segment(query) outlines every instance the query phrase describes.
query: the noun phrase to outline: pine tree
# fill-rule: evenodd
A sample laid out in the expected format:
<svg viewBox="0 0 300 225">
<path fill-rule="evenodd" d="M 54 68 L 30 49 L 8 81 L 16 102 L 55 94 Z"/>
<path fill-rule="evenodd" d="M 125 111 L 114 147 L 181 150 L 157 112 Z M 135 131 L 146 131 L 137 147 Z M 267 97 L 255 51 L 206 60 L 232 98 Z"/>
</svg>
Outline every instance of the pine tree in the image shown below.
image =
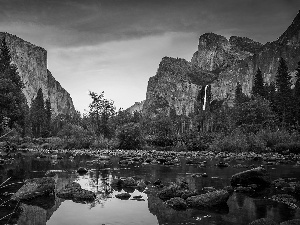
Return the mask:
<svg viewBox="0 0 300 225">
<path fill-rule="evenodd" d="M 16 66 L 12 64 L 11 56 L 10 55 L 10 51 L 4 38 L 1 43 L 0 56 L 0 124 L 3 120 L 8 121 L 7 125 L 10 129 L 15 125 L 20 127 L 24 129 L 24 125 L 26 104 L 26 98 L 22 92 L 23 84 L 17 70 Z M 0 129 L 0 134 L 2 131 Z"/>
<path fill-rule="evenodd" d="M 293 121 L 292 99 L 292 94 L 290 81 L 290 77 L 288 73 L 288 68 L 285 60 L 281 57 L 279 61 L 279 66 L 277 71 L 276 82 L 276 86 L 277 90 L 276 95 L 276 110 L 280 120 L 284 126 L 285 123 L 286 124 L 291 124 Z"/>
<path fill-rule="evenodd" d="M 239 105 L 239 104 L 249 101 L 249 99 L 242 91 L 242 87 L 240 83 L 238 82 L 236 87 L 235 94 L 235 104 Z"/>
<path fill-rule="evenodd" d="M 37 94 L 36 98 L 32 101 L 31 110 L 30 114 L 31 114 L 32 133 L 34 137 L 41 137 L 42 135 L 43 130 L 45 122 L 46 114 L 46 112 L 44 106 L 44 102 L 42 89 L 40 88 L 37 93 Z"/>
<path fill-rule="evenodd" d="M 296 77 L 297 75 L 297 78 L 294 89 L 294 99 L 295 115 L 295 120 L 298 124 L 299 126 L 300 124 L 300 60 L 298 63 L 298 66 L 296 70 L 297 72 Z"/>
<path fill-rule="evenodd" d="M 255 75 L 254 80 L 253 86 L 252 89 L 252 93 L 254 96 L 259 95 L 262 97 L 265 97 L 265 93 L 264 84 L 262 73 L 259 67 Z"/>
</svg>

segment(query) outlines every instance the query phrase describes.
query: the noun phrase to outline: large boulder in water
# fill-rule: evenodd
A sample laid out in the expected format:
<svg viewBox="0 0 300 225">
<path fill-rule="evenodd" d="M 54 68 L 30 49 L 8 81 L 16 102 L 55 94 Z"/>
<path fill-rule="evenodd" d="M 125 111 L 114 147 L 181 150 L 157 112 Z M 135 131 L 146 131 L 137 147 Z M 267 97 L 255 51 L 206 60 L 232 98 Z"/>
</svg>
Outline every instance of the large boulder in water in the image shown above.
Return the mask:
<svg viewBox="0 0 300 225">
<path fill-rule="evenodd" d="M 158 197 L 163 200 L 168 200 L 175 197 L 180 197 L 185 193 L 185 189 L 184 189 L 179 185 L 175 184 L 171 184 L 170 186 L 164 188 L 158 193 Z"/>
<path fill-rule="evenodd" d="M 167 204 L 167 205 L 176 210 L 185 210 L 187 207 L 186 201 L 183 199 L 179 197 L 174 197 L 176 198 L 172 198 L 166 202 Z"/>
<path fill-rule="evenodd" d="M 186 201 L 189 207 L 201 209 L 202 208 L 213 208 L 227 203 L 227 201 L 230 195 L 228 191 L 224 190 L 215 190 L 217 191 L 207 192 L 209 193 L 194 196 L 188 197 Z"/>
<path fill-rule="evenodd" d="M 26 180 L 24 184 L 11 198 L 13 200 L 26 200 L 34 198 L 38 196 L 47 195 L 54 192 L 55 186 L 55 180 L 52 178 L 48 177 L 44 177 L 42 178 L 38 178 L 30 179 Z"/>
<path fill-rule="evenodd" d="M 248 186 L 252 184 L 256 184 L 258 188 L 261 188 L 268 187 L 271 183 L 270 177 L 265 169 L 261 167 L 257 167 L 257 168 L 252 169 L 241 172 L 236 174 L 231 177 L 231 184 L 233 187 L 242 186 Z"/>
<path fill-rule="evenodd" d="M 300 223 L 300 219 L 292 219 L 294 220 L 290 220 L 280 223 L 280 225 L 299 225 Z"/>
<path fill-rule="evenodd" d="M 278 225 L 278 223 L 277 223 L 271 219 L 267 218 L 263 218 L 255 220 L 248 224 L 249 225 Z"/>
<path fill-rule="evenodd" d="M 92 192 L 81 188 L 80 184 L 73 182 L 73 183 L 66 185 L 66 187 L 58 192 L 57 193 L 57 197 L 65 199 L 70 199 L 74 201 L 75 202 L 89 201 L 93 201 L 96 197 L 95 193 Z"/>
</svg>

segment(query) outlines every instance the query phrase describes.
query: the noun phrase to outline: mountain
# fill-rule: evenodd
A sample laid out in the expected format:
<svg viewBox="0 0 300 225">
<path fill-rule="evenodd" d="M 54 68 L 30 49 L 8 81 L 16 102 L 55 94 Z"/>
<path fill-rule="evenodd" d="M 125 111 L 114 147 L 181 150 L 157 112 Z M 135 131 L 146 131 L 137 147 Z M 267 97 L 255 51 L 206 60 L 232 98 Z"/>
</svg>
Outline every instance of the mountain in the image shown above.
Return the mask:
<svg viewBox="0 0 300 225">
<path fill-rule="evenodd" d="M 201 107 L 208 101 L 219 100 L 226 101 L 229 106 L 233 104 L 237 83 L 241 83 L 243 93 L 247 95 L 251 95 L 253 78 L 258 68 L 260 68 L 263 74 L 264 80 L 267 83 L 273 82 L 275 79 L 280 57 L 283 57 L 287 62 L 292 80 L 293 79 L 297 65 L 300 60 L 300 11 L 292 23 L 282 35 L 275 41 L 266 43 L 264 45 L 249 38 L 233 36 L 228 39 L 226 37 L 212 33 L 206 33 L 200 36 L 197 51 L 194 53 L 190 62 L 183 59 L 164 57 L 160 63 L 156 75 L 149 79 L 148 84 L 145 102 L 143 108 L 143 113 L 150 115 L 154 113 L 163 112 L 170 115 L 173 111 L 178 115 L 191 115 L 195 110 L 197 105 Z M 208 96 L 207 88 L 211 89 Z"/>
<path fill-rule="evenodd" d="M 45 99 L 50 99 L 52 111 L 54 115 L 61 114 L 71 114 L 75 113 L 75 110 L 72 99 L 70 95 L 60 84 L 52 75 L 50 71 L 47 68 L 47 51 L 40 47 L 34 45 L 14 35 L 8 33 L 0 32 L 0 40 L 5 39 L 8 46 L 10 50 L 12 61 L 17 67 L 20 76 L 24 84 L 23 92 L 27 100 L 29 107 L 32 101 L 37 95 L 37 91 L 41 88 Z"/>
</svg>

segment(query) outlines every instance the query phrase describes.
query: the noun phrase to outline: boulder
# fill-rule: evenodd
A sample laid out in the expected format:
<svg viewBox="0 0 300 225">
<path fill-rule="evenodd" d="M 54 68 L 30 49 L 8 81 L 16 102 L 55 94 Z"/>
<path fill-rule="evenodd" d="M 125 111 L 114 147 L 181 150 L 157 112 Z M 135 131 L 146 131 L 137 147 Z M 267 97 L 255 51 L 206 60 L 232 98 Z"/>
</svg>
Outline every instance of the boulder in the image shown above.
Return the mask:
<svg viewBox="0 0 300 225">
<path fill-rule="evenodd" d="M 89 171 L 85 168 L 81 167 L 77 170 L 77 173 L 82 174 L 84 174 L 88 172 Z"/>
<path fill-rule="evenodd" d="M 187 206 L 186 201 L 183 199 L 179 197 L 175 197 L 173 198 L 172 198 L 166 202 L 167 204 L 167 205 L 176 210 L 186 210 Z"/>
<path fill-rule="evenodd" d="M 44 177 L 42 178 L 38 178 L 30 179 L 26 180 L 24 184 L 11 198 L 13 200 L 26 200 L 37 197 L 37 196 L 48 195 L 54 192 L 55 186 L 55 182 L 53 178 L 48 177 Z"/>
<path fill-rule="evenodd" d="M 230 195 L 228 191 L 222 190 L 218 190 L 210 192 L 204 194 L 188 197 L 186 201 L 189 207 L 196 208 L 213 208 L 227 203 L 227 201 Z"/>
<path fill-rule="evenodd" d="M 261 167 L 257 167 L 257 168 L 252 169 L 241 172 L 236 174 L 231 177 L 231 184 L 233 187 L 242 186 L 246 187 L 252 184 L 256 184 L 258 188 L 264 188 L 270 186 L 271 183 L 270 178 L 265 169 Z"/>
<path fill-rule="evenodd" d="M 180 187 L 180 186 L 176 184 L 172 184 L 169 186 L 162 189 L 164 190 L 162 190 L 158 193 L 158 197 L 163 200 L 168 200 L 175 197 L 181 197 L 185 192 L 185 190 Z"/>
<path fill-rule="evenodd" d="M 258 219 L 254 221 L 253 221 L 247 225 L 278 225 L 278 223 L 277 223 L 271 219 L 267 218 L 260 218 L 262 219 Z"/>
<path fill-rule="evenodd" d="M 300 223 L 300 219 L 292 219 L 294 220 L 290 220 L 280 223 L 280 225 L 299 225 Z"/>
<path fill-rule="evenodd" d="M 119 193 L 121 194 L 116 194 L 115 197 L 123 200 L 127 200 L 132 196 L 128 193 Z"/>
<path fill-rule="evenodd" d="M 66 185 L 66 187 L 58 192 L 57 193 L 57 197 L 65 199 L 70 199 L 76 202 L 87 201 L 93 201 L 96 197 L 95 193 L 92 192 L 81 188 L 80 184 L 73 182 L 73 183 Z"/>
<path fill-rule="evenodd" d="M 123 181 L 123 186 L 126 187 L 132 187 L 137 186 L 137 183 L 134 178 L 130 177 L 128 177 L 124 180 Z"/>
</svg>

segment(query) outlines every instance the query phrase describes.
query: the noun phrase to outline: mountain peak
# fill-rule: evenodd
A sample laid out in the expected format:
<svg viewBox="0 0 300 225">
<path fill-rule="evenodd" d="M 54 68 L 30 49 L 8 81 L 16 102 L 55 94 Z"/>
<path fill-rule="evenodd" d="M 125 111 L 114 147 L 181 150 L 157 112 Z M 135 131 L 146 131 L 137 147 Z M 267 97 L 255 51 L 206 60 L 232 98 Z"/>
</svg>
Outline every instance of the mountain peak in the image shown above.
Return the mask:
<svg viewBox="0 0 300 225">
<path fill-rule="evenodd" d="M 283 44 L 290 44 L 299 43 L 300 41 L 300 10 L 299 10 L 291 25 L 287 28 L 287 30 L 281 35 L 277 41 L 278 43 Z"/>
</svg>

